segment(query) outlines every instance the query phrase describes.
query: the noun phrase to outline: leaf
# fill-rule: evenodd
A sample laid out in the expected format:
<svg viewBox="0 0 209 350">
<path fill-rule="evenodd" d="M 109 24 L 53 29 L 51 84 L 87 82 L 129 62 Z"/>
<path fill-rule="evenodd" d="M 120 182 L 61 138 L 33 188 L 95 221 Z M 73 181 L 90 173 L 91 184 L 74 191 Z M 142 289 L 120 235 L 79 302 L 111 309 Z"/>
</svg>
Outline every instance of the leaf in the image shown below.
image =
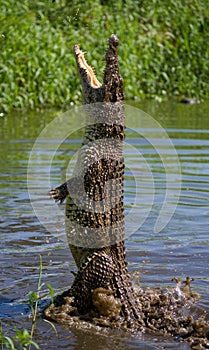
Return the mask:
<svg viewBox="0 0 209 350">
<path fill-rule="evenodd" d="M 53 304 L 54 302 L 54 291 L 51 285 L 49 284 L 47 284 L 47 287 L 49 290 L 52 301 Z"/>
<path fill-rule="evenodd" d="M 46 319 L 43 320 L 50 325 L 52 327 L 58 337 L 58 333 L 54 324 L 48 320 Z"/>
<path fill-rule="evenodd" d="M 8 349 L 12 350 L 15 350 L 15 347 L 13 341 L 10 337 L 5 336 L 4 338 L 5 342 L 7 342 L 9 344 L 10 348 Z"/>
<path fill-rule="evenodd" d="M 33 345 L 36 349 L 40 350 L 40 349 L 39 345 L 35 342 L 34 341 L 30 341 L 30 345 Z"/>
</svg>

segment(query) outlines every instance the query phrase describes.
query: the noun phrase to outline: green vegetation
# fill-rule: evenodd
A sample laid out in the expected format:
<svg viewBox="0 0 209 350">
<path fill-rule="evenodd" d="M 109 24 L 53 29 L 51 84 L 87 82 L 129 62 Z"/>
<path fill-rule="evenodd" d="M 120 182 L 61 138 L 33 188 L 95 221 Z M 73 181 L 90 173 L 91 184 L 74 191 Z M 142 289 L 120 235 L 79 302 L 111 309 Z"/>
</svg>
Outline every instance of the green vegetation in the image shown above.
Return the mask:
<svg viewBox="0 0 209 350">
<path fill-rule="evenodd" d="M 29 1 L 1 0 L 0 13 L 1 28 L 0 39 L 1 46 L 0 67 L 1 84 L 0 105 L 2 109 L 7 111 L 14 108 L 66 107 L 81 100 L 81 91 L 72 49 L 75 43 L 80 43 L 81 47 L 89 53 L 87 57 L 101 78 L 101 73 L 104 67 L 103 55 L 107 45 L 107 39 L 111 33 L 117 33 L 121 41 L 120 52 L 119 50 L 121 72 L 125 81 L 125 92 L 127 99 L 140 99 L 151 98 L 160 99 L 172 96 L 185 96 L 203 99 L 209 97 L 209 33 L 209 9 L 208 0 L 152 0 L 148 1 L 140 0 L 117 0 L 113 2 L 108 0 L 75 0 L 69 1 L 65 0 Z"/>
<path fill-rule="evenodd" d="M 37 343 L 36 344 L 33 340 L 32 341 L 29 333 L 27 330 L 23 330 L 23 331 L 17 329 L 16 331 L 16 335 L 12 337 L 12 338 L 3 333 L 2 327 L 0 325 L 0 344 L 2 347 L 2 349 L 17 350 L 21 349 L 24 350 L 29 350 L 32 344 L 34 349 L 40 349 Z"/>
<path fill-rule="evenodd" d="M 41 296 L 40 293 L 42 288 L 44 284 L 41 283 L 43 267 L 42 262 L 42 256 L 40 255 L 39 275 L 37 287 L 37 291 L 33 291 L 29 293 L 29 297 L 28 301 L 30 305 L 31 309 L 32 317 L 32 321 L 31 330 L 23 329 L 25 330 L 14 329 L 15 335 L 11 337 L 7 335 L 7 331 L 6 333 L 3 332 L 2 325 L 0 325 L 0 345 L 2 349 L 17 350 L 21 349 L 24 350 L 31 350 L 31 348 L 40 350 L 39 345 L 33 340 L 38 312 L 38 301 L 47 295 Z M 52 301 L 53 303 L 54 296 L 54 292 L 51 285 L 47 284 Z M 50 324 L 56 333 L 57 333 L 55 326 L 49 321 L 44 319 L 44 321 Z"/>
</svg>

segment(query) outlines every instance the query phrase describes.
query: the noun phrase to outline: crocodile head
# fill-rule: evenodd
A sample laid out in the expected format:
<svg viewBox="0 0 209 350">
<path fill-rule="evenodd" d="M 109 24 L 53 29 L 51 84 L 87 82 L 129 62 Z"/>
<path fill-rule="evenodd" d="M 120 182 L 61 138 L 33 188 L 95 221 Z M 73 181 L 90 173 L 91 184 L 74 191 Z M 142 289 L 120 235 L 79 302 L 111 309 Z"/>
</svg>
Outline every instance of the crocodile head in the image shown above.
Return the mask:
<svg viewBox="0 0 209 350">
<path fill-rule="evenodd" d="M 86 61 L 85 56 L 85 52 L 81 51 L 79 45 L 75 45 L 74 48 L 75 55 L 78 68 L 81 78 L 85 100 L 85 103 L 108 102 L 116 102 L 120 101 L 124 99 L 123 88 L 123 80 L 120 75 L 119 71 L 118 62 L 118 50 L 119 40 L 115 34 L 112 34 L 108 41 L 108 48 L 105 56 L 106 66 L 104 72 L 103 83 L 100 83 L 96 77 L 94 70 Z"/>
</svg>

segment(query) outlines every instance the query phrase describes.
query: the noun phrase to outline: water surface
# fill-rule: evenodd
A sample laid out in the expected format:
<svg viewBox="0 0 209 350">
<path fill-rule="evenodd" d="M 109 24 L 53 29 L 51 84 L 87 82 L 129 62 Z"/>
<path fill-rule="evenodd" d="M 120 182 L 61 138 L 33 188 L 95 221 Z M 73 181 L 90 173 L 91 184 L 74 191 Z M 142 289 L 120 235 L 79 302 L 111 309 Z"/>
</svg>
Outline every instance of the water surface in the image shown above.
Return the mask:
<svg viewBox="0 0 209 350">
<path fill-rule="evenodd" d="M 209 139 L 208 102 L 197 105 L 184 105 L 174 102 L 157 103 L 146 101 L 140 104 L 132 104 L 150 114 L 166 131 L 175 148 L 181 168 L 181 190 L 180 197 L 173 201 L 172 205 L 177 205 L 175 212 L 167 226 L 161 232 L 155 232 L 154 225 L 165 197 L 166 179 L 161 157 L 157 153 L 155 148 L 139 133 L 127 130 L 126 142 L 134 147 L 126 150 L 129 165 L 126 169 L 125 184 L 125 201 L 127 214 L 135 199 L 135 186 L 133 174 L 138 174 L 140 181 L 140 197 L 138 205 L 139 213 L 139 221 L 152 199 L 153 203 L 145 221 L 126 241 L 128 263 L 131 272 L 140 271 L 140 283 L 143 287 L 172 285 L 171 278 L 177 276 L 183 279 L 187 276 L 194 278 L 193 289 L 201 294 L 201 299 L 193 309 L 193 313 L 199 314 L 204 310 L 209 315 L 208 287 L 209 283 L 209 234 L 208 225 L 209 203 Z M 23 329 L 31 327 L 30 309 L 27 302 L 29 292 L 37 289 L 37 284 L 39 273 L 39 260 L 41 254 L 43 261 L 43 271 L 42 282 L 51 284 L 56 292 L 69 287 L 73 279 L 71 271 L 75 270 L 75 265 L 63 235 L 64 231 L 62 215 L 58 218 L 54 215 L 55 205 L 48 195 L 50 187 L 47 181 L 45 186 L 46 172 L 50 165 L 50 176 L 51 186 L 57 186 L 65 180 L 65 172 L 71 157 L 79 146 L 83 134 L 78 129 L 79 122 L 75 121 L 77 131 L 69 139 L 62 142 L 59 138 L 51 140 L 46 140 L 47 148 L 40 147 L 38 156 L 34 163 L 34 178 L 30 179 L 35 199 L 47 213 L 43 219 L 47 224 L 47 228 L 36 217 L 28 195 L 27 172 L 30 153 L 36 139 L 43 129 L 62 112 L 46 111 L 45 112 L 20 114 L 16 112 L 0 119 L 1 165 L 0 194 L 1 192 L 0 243 L 1 275 L 0 280 L 0 316 L 4 331 L 8 331 L 11 335 L 14 327 Z M 40 318 L 38 321 L 35 339 L 42 349 L 110 349 L 114 348 L 125 349 L 190 349 L 188 344 L 178 343 L 171 337 L 162 337 L 144 334 L 136 338 L 118 331 L 73 328 L 69 330 L 63 326 L 57 325 L 58 336 L 54 333 L 53 329 Z M 176 170 L 176 158 L 172 157 L 165 143 L 164 154 L 169 158 L 170 176 L 177 179 L 172 184 L 173 191 L 179 188 L 179 174 L 175 174 Z M 48 292 L 45 284 L 42 288 L 43 294 Z M 155 138 L 160 144 L 160 139 L 155 132 Z M 133 225 L 137 228 L 137 217 Z M 48 164 L 50 156 L 54 161 Z M 53 154 L 55 146 L 58 150 Z M 139 159 L 137 151 L 142 155 Z M 147 166 L 145 170 L 145 159 Z"/>
</svg>

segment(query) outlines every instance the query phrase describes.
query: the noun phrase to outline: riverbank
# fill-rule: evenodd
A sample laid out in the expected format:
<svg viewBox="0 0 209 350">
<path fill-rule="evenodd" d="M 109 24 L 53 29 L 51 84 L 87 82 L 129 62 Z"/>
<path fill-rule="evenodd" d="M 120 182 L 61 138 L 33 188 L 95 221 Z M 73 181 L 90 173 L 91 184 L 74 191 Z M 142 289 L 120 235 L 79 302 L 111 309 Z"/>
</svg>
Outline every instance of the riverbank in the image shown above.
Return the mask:
<svg viewBox="0 0 209 350">
<path fill-rule="evenodd" d="M 138 100 L 148 98 L 159 100 L 166 99 L 172 96 L 180 98 L 185 97 L 194 97 L 201 100 L 209 98 L 209 68 L 208 64 L 209 56 L 209 49 L 206 44 L 209 39 L 209 13 L 208 2 L 204 0 L 184 1 L 178 0 L 172 1 L 152 0 L 148 2 L 116 0 L 113 5 L 111 1 L 96 0 L 84 1 L 73 0 L 70 4 L 65 0 L 45 1 L 30 2 L 26 1 L 20 3 L 14 0 L 6 0 L 1 4 L 1 44 L 0 69 L 1 75 L 0 112 L 8 111 L 12 109 L 54 107 L 66 108 L 82 100 L 80 84 L 72 49 L 75 43 L 80 43 L 81 47 L 88 52 L 87 58 L 95 68 L 101 80 L 104 63 L 104 55 L 107 45 L 107 40 L 111 33 L 117 33 L 121 42 L 119 51 L 120 67 L 125 83 L 125 90 L 126 98 Z"/>
</svg>

